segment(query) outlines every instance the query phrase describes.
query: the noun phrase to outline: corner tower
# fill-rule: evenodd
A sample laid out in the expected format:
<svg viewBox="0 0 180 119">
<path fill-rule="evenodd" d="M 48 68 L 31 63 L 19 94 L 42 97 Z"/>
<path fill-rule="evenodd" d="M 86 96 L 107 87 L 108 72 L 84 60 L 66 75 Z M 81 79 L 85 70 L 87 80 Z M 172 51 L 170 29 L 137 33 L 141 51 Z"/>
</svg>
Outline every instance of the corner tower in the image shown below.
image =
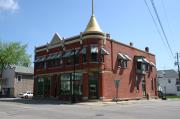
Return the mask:
<svg viewBox="0 0 180 119">
<path fill-rule="evenodd" d="M 94 0 L 92 0 L 92 14 L 89 22 L 85 30 L 85 32 L 102 32 L 102 31 L 98 23 L 94 14 Z"/>
</svg>

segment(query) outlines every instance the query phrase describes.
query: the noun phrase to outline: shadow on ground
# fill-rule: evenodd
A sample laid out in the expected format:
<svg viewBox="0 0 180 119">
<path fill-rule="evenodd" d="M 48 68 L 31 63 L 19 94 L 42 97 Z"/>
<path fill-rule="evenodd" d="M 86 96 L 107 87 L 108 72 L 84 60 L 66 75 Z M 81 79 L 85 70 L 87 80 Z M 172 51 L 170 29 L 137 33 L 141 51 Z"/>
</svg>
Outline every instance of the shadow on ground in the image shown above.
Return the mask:
<svg viewBox="0 0 180 119">
<path fill-rule="evenodd" d="M 55 99 L 29 99 L 15 98 L 0 98 L 0 102 L 11 102 L 25 104 L 31 104 L 44 105 L 49 104 L 53 105 L 57 105 L 64 104 L 71 105 L 74 103 L 62 101 Z"/>
</svg>

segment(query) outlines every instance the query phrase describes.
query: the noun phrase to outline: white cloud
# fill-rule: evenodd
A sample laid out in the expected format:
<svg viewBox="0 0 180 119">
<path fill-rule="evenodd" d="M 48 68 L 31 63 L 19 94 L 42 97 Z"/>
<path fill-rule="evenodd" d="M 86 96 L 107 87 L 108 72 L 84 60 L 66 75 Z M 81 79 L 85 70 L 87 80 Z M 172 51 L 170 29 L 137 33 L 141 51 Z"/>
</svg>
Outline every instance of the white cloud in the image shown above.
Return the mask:
<svg viewBox="0 0 180 119">
<path fill-rule="evenodd" d="M 1 10 L 6 11 L 14 11 L 18 9 L 19 7 L 17 0 L 0 0 L 0 11 L 3 11 Z"/>
</svg>

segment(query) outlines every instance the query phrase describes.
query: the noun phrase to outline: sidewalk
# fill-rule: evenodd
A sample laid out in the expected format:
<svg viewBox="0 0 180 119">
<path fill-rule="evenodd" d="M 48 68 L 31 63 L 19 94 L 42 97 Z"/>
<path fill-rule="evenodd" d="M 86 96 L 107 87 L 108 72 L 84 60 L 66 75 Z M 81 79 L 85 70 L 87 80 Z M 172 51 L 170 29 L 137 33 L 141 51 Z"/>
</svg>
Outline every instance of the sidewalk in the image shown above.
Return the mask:
<svg viewBox="0 0 180 119">
<path fill-rule="evenodd" d="M 151 99 L 149 100 L 136 100 L 122 101 L 118 101 L 117 103 L 115 102 L 110 101 L 108 102 L 98 101 L 88 102 L 84 102 L 76 103 L 80 105 L 86 105 L 93 106 L 97 105 L 96 106 L 111 105 L 117 105 L 115 104 L 124 105 L 134 104 L 147 103 L 152 102 L 163 101 L 160 99 Z"/>
</svg>

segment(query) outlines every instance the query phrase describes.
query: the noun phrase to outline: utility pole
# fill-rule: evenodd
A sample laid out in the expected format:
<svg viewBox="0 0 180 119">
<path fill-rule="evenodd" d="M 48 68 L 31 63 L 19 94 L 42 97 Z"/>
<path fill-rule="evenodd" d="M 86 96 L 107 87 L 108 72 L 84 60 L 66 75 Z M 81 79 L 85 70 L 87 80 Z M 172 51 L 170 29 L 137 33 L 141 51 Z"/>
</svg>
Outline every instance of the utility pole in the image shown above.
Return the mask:
<svg viewBox="0 0 180 119">
<path fill-rule="evenodd" d="M 177 61 L 176 60 L 175 65 L 179 66 L 178 67 L 178 72 L 179 80 L 180 82 L 180 68 L 179 64 L 180 66 L 179 59 L 179 54 L 178 51 L 176 55 Z"/>
</svg>

